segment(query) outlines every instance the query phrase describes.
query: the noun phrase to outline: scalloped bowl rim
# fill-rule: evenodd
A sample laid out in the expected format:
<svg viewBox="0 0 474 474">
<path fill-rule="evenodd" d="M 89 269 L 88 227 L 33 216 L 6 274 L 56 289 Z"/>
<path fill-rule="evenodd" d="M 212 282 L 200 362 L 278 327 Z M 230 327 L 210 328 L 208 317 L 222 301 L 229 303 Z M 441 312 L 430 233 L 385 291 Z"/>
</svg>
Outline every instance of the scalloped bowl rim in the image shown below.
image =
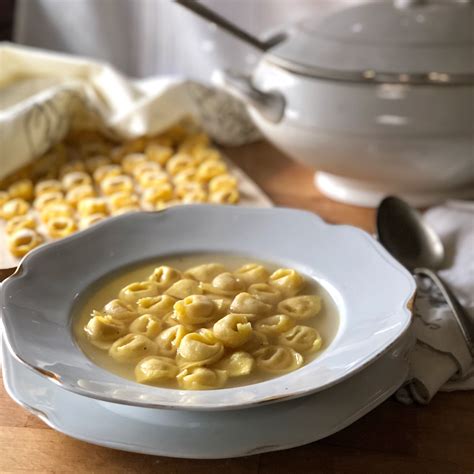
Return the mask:
<svg viewBox="0 0 474 474">
<path fill-rule="evenodd" d="M 0 306 L 3 312 L 4 340 L 14 357 L 24 365 L 67 390 L 103 401 L 140 406 L 179 409 L 214 410 L 241 408 L 282 401 L 320 391 L 348 378 L 380 357 L 407 331 L 411 322 L 411 306 L 416 288 L 414 278 L 367 233 L 352 226 L 328 224 L 314 214 L 307 211 L 282 208 L 261 209 L 204 205 L 186 205 L 155 212 L 138 212 L 112 218 L 62 240 L 37 248 L 22 259 L 15 273 L 4 281 L 0 289 Z M 126 266 L 182 253 L 213 252 L 232 253 L 293 266 L 320 282 L 335 300 L 339 311 L 339 328 L 335 338 L 320 356 L 296 371 L 259 383 L 239 387 L 202 391 L 188 391 L 147 386 L 122 378 L 94 364 L 79 348 L 72 333 L 71 323 L 77 299 L 96 282 Z M 156 226 L 160 228 L 157 238 L 163 233 L 163 252 L 150 251 L 145 245 L 160 247 L 136 230 L 152 229 Z M 254 231 L 253 239 L 239 239 L 232 226 L 237 223 L 245 229 Z M 73 262 L 94 274 L 72 275 L 67 264 Z M 64 311 L 49 304 L 50 300 L 69 303 Z M 174 226 L 194 231 L 189 236 L 176 234 Z M 129 240 L 126 230 L 134 229 L 135 240 Z M 206 221 L 206 230 L 192 225 Z M 68 286 L 70 278 L 76 278 L 74 289 Z M 126 254 L 116 254 L 118 248 L 127 248 Z M 85 248 L 92 253 L 88 257 L 80 253 Z M 347 279 L 350 272 L 357 272 L 354 280 Z M 51 334 L 61 334 L 53 342 Z M 47 286 L 48 277 L 56 284 Z M 115 264 L 116 257 L 124 260 Z M 107 252 L 102 255 L 97 247 Z M 350 255 L 355 261 L 346 261 Z M 317 250 L 308 251 L 310 245 Z"/>
</svg>

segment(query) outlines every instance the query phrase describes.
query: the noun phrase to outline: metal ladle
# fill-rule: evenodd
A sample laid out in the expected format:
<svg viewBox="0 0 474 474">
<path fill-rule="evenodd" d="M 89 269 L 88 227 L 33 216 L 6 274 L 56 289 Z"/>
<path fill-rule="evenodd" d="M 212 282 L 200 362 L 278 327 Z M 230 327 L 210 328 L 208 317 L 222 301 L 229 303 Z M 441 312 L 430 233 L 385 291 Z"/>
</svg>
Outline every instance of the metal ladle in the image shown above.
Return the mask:
<svg viewBox="0 0 474 474">
<path fill-rule="evenodd" d="M 471 353 L 474 358 L 474 320 L 465 310 L 457 298 L 442 279 L 438 275 L 435 271 L 442 268 L 445 256 L 443 244 L 437 235 L 423 220 L 421 215 L 401 199 L 394 197 L 387 197 L 380 204 L 377 213 L 377 231 L 379 240 L 386 249 L 401 263 L 410 271 L 417 275 L 422 275 L 430 278 L 437 286 L 443 295 L 454 315 Z"/>
</svg>

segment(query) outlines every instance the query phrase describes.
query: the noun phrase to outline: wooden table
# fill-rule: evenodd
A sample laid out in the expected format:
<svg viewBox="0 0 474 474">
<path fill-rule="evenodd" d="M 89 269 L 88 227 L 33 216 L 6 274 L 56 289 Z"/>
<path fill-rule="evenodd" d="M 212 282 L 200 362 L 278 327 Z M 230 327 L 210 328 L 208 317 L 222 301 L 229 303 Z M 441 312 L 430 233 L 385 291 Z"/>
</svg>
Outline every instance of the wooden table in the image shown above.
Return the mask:
<svg viewBox="0 0 474 474">
<path fill-rule="evenodd" d="M 69 438 L 50 429 L 42 422 L 12 402 L 2 388 L 0 392 L 0 473 L 22 472 L 63 473 L 97 472 L 108 473 L 210 474 L 215 472 L 233 474 L 364 473 L 441 473 L 474 473 L 474 392 L 439 393 L 429 406 L 404 406 L 391 399 L 348 428 L 328 438 L 306 446 L 285 451 L 229 460 L 201 461 L 164 458 L 128 453 L 95 446 Z M 225 151 L 267 192 L 277 205 L 307 209 L 315 212 L 331 223 L 349 223 L 373 231 L 374 211 L 335 203 L 322 196 L 312 185 L 313 172 L 292 162 L 264 142 Z"/>
</svg>

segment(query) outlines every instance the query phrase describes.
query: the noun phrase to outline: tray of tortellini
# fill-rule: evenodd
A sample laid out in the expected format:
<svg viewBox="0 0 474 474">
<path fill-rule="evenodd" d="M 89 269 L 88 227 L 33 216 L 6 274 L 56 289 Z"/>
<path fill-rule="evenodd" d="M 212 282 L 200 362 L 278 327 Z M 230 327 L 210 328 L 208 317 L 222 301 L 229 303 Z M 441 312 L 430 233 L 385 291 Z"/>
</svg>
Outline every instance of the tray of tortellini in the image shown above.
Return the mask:
<svg viewBox="0 0 474 474">
<path fill-rule="evenodd" d="M 0 180 L 0 268 L 15 267 L 20 258 L 43 243 L 65 237 L 110 217 L 138 211 L 155 211 L 179 204 L 208 203 L 212 204 L 257 206 L 264 207 L 271 205 L 269 200 L 253 182 L 212 144 L 209 137 L 190 121 L 184 121 L 159 134 L 125 141 L 114 140 L 94 130 L 84 130 L 71 133 L 61 142 L 27 166 Z"/>
</svg>

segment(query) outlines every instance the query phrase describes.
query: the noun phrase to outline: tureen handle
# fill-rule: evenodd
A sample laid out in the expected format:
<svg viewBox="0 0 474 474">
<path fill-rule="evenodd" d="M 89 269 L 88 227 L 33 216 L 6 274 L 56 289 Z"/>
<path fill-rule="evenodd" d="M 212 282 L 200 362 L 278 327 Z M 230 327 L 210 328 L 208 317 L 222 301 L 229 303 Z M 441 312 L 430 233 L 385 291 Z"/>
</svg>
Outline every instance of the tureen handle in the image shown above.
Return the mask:
<svg viewBox="0 0 474 474">
<path fill-rule="evenodd" d="M 264 92 L 256 88 L 251 81 L 250 76 L 227 70 L 218 70 L 213 73 L 212 82 L 216 85 L 224 89 L 235 97 L 241 100 L 247 105 L 255 109 L 265 118 L 270 122 L 277 123 L 282 119 L 285 108 L 285 99 L 279 92 Z"/>
</svg>

